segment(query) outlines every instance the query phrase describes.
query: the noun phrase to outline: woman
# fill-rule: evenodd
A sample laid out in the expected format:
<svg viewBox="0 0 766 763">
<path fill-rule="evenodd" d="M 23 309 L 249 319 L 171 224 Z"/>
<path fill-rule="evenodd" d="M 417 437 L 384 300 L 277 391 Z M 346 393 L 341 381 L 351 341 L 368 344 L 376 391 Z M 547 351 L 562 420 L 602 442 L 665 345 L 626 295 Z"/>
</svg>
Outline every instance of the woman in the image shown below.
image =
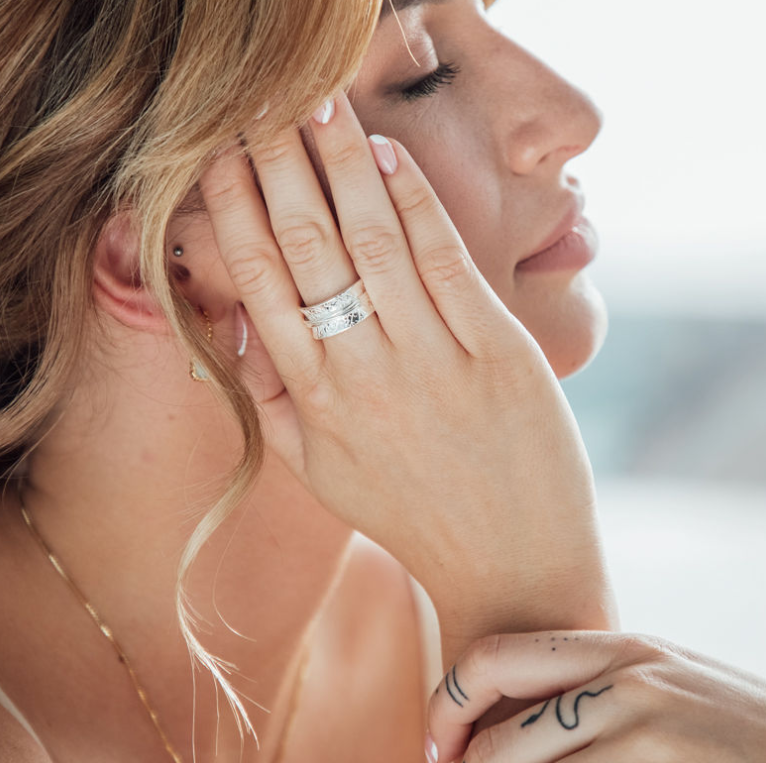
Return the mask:
<svg viewBox="0 0 766 763">
<path fill-rule="evenodd" d="M 351 537 L 352 526 L 387 548 L 427 589 L 438 615 L 446 667 L 462 653 L 489 655 L 487 635 L 550 628 L 605 629 L 616 626 L 594 529 L 592 481 L 579 435 L 555 381 L 585 364 L 604 338 L 604 306 L 579 269 L 539 270 L 519 264 L 572 226 L 581 197 L 562 165 L 592 142 L 600 120 L 588 100 L 493 29 L 474 2 L 401 3 L 398 18 L 375 3 L 324 2 L 290 6 L 140 2 L 39 6 L 3 19 L 3 49 L 15 52 L 3 63 L 2 266 L 4 394 L 3 445 L 13 473 L 4 490 L 0 557 L 4 582 L 0 684 L 19 717 L 4 715 L 5 760 L 84 760 L 238 759 L 240 735 L 231 714 L 217 714 L 217 686 L 232 685 L 271 713 L 249 706 L 263 760 L 421 759 L 424 679 L 419 624 L 407 576 L 388 555 Z M 428 753 L 445 760 L 465 746 L 465 727 L 500 698 L 485 686 L 494 676 L 460 667 L 434 697 Z M 317 341 L 298 321 L 297 305 L 319 303 L 353 283 L 361 275 L 376 312 L 340 335 Z M 590 679 L 581 673 L 515 691 L 527 703 Z M 437 704 L 446 695 L 462 698 L 463 716 L 449 717 Z M 456 63 L 423 80 L 441 49 Z M 187 648 L 217 675 L 190 672 Z M 299 134 L 294 128 L 333 94 L 335 98 Z M 399 138 L 401 143 L 366 143 L 365 130 Z M 91 606 L 90 613 L 66 587 L 62 569 Z M 489 280 L 502 305 L 466 258 L 466 249 Z M 402 144 L 425 170 L 445 213 Z M 251 396 L 258 402 L 266 443 L 261 442 Z M 521 706 L 506 702 L 493 717 L 513 715 Z M 269 207 L 260 203 L 248 156 Z M 220 614 L 235 633 L 213 626 Z M 92 626 L 96 611 L 107 634 Z M 529 329 L 542 351 L 505 307 Z"/>
</svg>

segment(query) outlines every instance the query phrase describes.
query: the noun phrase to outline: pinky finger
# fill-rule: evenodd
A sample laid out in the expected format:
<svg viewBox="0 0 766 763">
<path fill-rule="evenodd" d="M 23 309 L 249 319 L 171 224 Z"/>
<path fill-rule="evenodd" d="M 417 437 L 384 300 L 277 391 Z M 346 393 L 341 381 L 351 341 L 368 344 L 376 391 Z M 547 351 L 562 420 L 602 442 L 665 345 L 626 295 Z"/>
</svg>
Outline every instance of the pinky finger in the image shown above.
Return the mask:
<svg viewBox="0 0 766 763">
<path fill-rule="evenodd" d="M 395 171 L 391 172 L 381 166 L 382 176 L 405 233 L 419 275 L 444 322 L 458 341 L 469 354 L 481 356 L 488 340 L 495 343 L 499 332 L 507 329 L 512 317 L 478 270 L 453 222 L 424 174 L 406 150 L 398 141 L 390 139 L 397 161 Z"/>
</svg>

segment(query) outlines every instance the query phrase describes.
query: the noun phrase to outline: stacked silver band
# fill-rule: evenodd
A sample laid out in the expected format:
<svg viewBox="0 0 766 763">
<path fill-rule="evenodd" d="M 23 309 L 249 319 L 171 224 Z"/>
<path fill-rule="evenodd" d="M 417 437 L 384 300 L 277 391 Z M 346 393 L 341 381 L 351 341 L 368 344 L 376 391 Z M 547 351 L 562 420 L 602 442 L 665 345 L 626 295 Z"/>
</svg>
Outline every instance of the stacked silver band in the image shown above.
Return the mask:
<svg viewBox="0 0 766 763">
<path fill-rule="evenodd" d="M 303 315 L 305 325 L 310 328 L 315 339 L 321 340 L 343 332 L 356 325 L 374 313 L 375 309 L 361 279 L 349 288 L 335 296 L 319 304 L 300 308 Z"/>
</svg>

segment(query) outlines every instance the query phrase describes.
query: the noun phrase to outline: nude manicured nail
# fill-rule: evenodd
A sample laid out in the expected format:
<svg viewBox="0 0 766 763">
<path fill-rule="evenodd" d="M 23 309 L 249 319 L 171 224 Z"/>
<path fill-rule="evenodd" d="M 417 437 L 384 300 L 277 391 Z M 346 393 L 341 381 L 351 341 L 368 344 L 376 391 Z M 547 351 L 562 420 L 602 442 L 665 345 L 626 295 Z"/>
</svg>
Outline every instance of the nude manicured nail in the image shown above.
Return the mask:
<svg viewBox="0 0 766 763">
<path fill-rule="evenodd" d="M 319 108 L 313 113 L 313 119 L 320 124 L 327 124 L 331 119 L 335 112 L 334 98 L 330 98 Z"/>
<path fill-rule="evenodd" d="M 248 337 L 248 330 L 246 320 L 246 312 L 242 303 L 238 302 L 235 307 L 236 317 L 236 332 L 237 354 L 239 357 L 243 357 L 247 347 Z"/>
<path fill-rule="evenodd" d="M 429 732 L 428 734 L 427 732 L 425 740 L 425 752 L 428 763 L 438 763 L 438 751 L 436 746 Z"/>
<path fill-rule="evenodd" d="M 370 144 L 377 164 L 381 171 L 385 174 L 391 175 L 396 171 L 398 164 L 392 145 L 385 137 L 377 134 L 369 135 Z"/>
</svg>

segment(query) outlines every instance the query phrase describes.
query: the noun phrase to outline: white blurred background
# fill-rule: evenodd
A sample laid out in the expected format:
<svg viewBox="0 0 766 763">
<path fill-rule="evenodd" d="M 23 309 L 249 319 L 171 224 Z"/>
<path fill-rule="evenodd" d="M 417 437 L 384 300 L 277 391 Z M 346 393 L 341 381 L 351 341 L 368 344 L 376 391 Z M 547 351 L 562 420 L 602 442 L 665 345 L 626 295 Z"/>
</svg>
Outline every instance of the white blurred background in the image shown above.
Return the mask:
<svg viewBox="0 0 766 763">
<path fill-rule="evenodd" d="M 589 269 L 610 307 L 610 332 L 602 352 L 587 368 L 563 384 L 582 429 L 596 473 L 607 554 L 618 595 L 624 630 L 653 633 L 766 676 L 766 395 L 766 44 L 766 9 L 754 0 L 647 0 L 633 4 L 599 0 L 499 0 L 489 15 L 508 35 L 591 95 L 605 115 L 604 129 L 591 150 L 568 165 L 581 180 L 587 195 L 586 214 L 600 231 L 600 255 Z"/>
</svg>

